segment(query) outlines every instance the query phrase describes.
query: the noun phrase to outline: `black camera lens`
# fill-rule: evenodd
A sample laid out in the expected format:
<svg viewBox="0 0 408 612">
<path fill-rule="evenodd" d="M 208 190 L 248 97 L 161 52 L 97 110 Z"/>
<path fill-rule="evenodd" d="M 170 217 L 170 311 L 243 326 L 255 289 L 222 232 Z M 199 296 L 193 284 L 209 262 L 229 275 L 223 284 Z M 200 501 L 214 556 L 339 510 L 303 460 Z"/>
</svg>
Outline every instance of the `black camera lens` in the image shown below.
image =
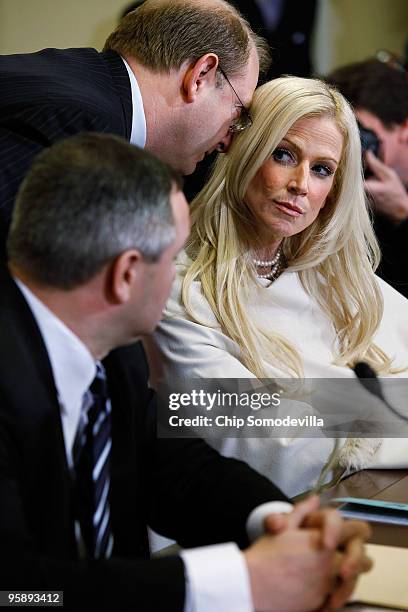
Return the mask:
<svg viewBox="0 0 408 612">
<path fill-rule="evenodd" d="M 364 174 L 365 178 L 366 178 L 372 174 L 366 167 L 365 159 L 365 154 L 369 149 L 377 158 L 379 155 L 379 150 L 380 142 L 378 137 L 375 132 L 362 126 L 359 122 L 358 125 L 362 149 L 362 153 L 364 170 Z"/>
</svg>

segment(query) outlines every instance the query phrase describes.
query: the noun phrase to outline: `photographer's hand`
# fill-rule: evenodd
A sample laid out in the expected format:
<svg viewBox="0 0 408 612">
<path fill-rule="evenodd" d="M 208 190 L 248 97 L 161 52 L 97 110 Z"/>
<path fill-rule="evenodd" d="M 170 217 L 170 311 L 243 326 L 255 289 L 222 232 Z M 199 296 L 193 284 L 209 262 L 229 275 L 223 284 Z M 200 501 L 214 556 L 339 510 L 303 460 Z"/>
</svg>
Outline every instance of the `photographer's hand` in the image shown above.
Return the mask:
<svg viewBox="0 0 408 612">
<path fill-rule="evenodd" d="M 371 197 L 370 200 L 375 210 L 379 213 L 384 215 L 395 223 L 400 223 L 408 218 L 408 195 L 402 182 L 395 170 L 385 164 L 375 156 L 372 152 L 368 150 L 365 157 L 367 164 L 373 175 L 365 181 L 365 188 Z"/>
</svg>

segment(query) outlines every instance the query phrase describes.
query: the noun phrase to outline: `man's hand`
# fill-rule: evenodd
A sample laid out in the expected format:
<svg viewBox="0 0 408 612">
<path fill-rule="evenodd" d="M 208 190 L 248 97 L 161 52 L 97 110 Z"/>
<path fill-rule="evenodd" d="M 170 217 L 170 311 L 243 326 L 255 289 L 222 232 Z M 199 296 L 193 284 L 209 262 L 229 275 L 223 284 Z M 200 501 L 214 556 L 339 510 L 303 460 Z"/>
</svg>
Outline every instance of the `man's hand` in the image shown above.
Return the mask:
<svg viewBox="0 0 408 612">
<path fill-rule="evenodd" d="M 371 198 L 372 205 L 377 212 L 387 217 L 395 223 L 399 223 L 408 218 L 408 195 L 404 186 L 395 170 L 386 165 L 368 150 L 365 156 L 367 166 L 373 174 L 373 177 L 368 178 L 365 182 L 365 187 Z"/>
<path fill-rule="evenodd" d="M 322 549 L 333 553 L 337 550 L 332 571 L 338 578 L 333 584 L 330 595 L 326 603 L 327 609 L 340 607 L 347 602 L 355 586 L 359 574 L 368 571 L 373 565 L 364 552 L 364 543 L 370 536 L 371 530 L 367 523 L 359 521 L 344 521 L 337 510 L 326 508 L 318 509 L 319 501 L 318 496 L 312 496 L 307 499 L 295 505 L 294 510 L 288 514 L 277 514 L 268 516 L 265 521 L 265 529 L 270 533 L 282 533 L 288 530 L 303 528 L 317 530 L 319 534 L 319 543 Z"/>
<path fill-rule="evenodd" d="M 305 612 L 318 609 L 327 601 L 334 588 L 336 563 L 336 553 L 322 548 L 320 531 L 315 529 L 290 529 L 276 536 L 266 535 L 260 538 L 244 552 L 249 574 L 254 608 L 258 612 L 266 611 L 271 612 Z"/>
</svg>

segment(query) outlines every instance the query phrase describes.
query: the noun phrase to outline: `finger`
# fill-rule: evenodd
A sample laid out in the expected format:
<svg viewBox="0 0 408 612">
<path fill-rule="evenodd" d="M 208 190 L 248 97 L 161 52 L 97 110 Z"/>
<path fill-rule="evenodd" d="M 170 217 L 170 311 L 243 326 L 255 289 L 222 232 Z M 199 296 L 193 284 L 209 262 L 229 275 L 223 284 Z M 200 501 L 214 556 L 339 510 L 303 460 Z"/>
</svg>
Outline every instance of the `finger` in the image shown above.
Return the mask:
<svg viewBox="0 0 408 612">
<path fill-rule="evenodd" d="M 365 541 L 366 541 L 370 538 L 372 534 L 372 530 L 370 526 L 367 522 L 358 520 L 347 520 L 343 522 L 343 527 L 339 544 L 343 545 L 353 538 L 358 537 Z"/>
<path fill-rule="evenodd" d="M 319 496 L 313 495 L 306 499 L 296 504 L 292 512 L 287 515 L 289 528 L 299 528 L 304 522 L 307 516 L 317 510 L 319 506 Z"/>
<path fill-rule="evenodd" d="M 367 566 L 365 553 L 364 542 L 372 535 L 371 527 L 366 523 L 362 521 L 345 521 L 342 532 L 339 544 L 343 548 L 344 552 L 343 560 L 339 574 L 344 578 L 349 578 L 356 575 L 362 571 L 368 571 L 364 568 Z"/>
<path fill-rule="evenodd" d="M 337 585 L 330 597 L 328 604 L 328 609 L 338 609 L 343 607 L 349 600 L 355 588 L 357 582 L 357 578 L 355 578 L 345 581 L 338 581 Z"/>
<path fill-rule="evenodd" d="M 365 555 L 364 555 L 363 559 L 361 563 L 361 569 L 360 573 L 366 573 L 370 571 L 373 568 L 374 564 L 373 560 L 369 557 Z"/>
<path fill-rule="evenodd" d="M 346 547 L 339 572 L 339 574 L 342 578 L 347 579 L 354 577 L 361 573 L 369 571 L 372 566 L 372 561 L 365 555 L 365 548 L 362 540 L 356 538 L 349 542 Z"/>
<path fill-rule="evenodd" d="M 321 542 L 323 547 L 332 550 L 336 549 L 341 540 L 344 527 L 344 521 L 337 510 L 328 508 L 324 508 L 313 513 L 306 517 L 305 522 L 305 526 L 309 527 L 320 528 L 321 532 Z"/>
<path fill-rule="evenodd" d="M 264 523 L 265 532 L 275 535 L 284 531 L 288 528 L 288 514 L 282 514 L 276 513 L 278 514 L 271 514 L 266 517 Z"/>
<path fill-rule="evenodd" d="M 332 586 L 325 602 L 325 603 L 321 609 L 319 609 L 319 612 L 328 612 L 333 610 L 332 602 L 332 598 L 334 594 L 338 592 L 341 587 L 343 587 L 345 581 L 339 576 L 340 569 L 343 558 L 343 553 L 336 552 L 332 559 L 330 571 L 332 578 Z"/>
<path fill-rule="evenodd" d="M 365 160 L 368 167 L 375 176 L 381 181 L 386 180 L 390 175 L 390 168 L 385 164 L 369 150 L 367 150 L 365 156 Z"/>
<path fill-rule="evenodd" d="M 363 542 L 360 538 L 355 538 L 348 542 L 345 548 L 343 561 L 339 572 L 342 578 L 346 579 L 355 576 L 359 573 L 360 564 L 364 556 L 364 547 Z"/>
<path fill-rule="evenodd" d="M 361 573 L 369 572 L 373 565 L 372 561 L 365 553 L 364 546 L 360 540 L 355 540 L 348 546 L 348 550 L 346 551 L 339 570 L 339 574 L 342 578 L 347 579 L 358 576 Z"/>
<path fill-rule="evenodd" d="M 370 178 L 365 180 L 364 185 L 365 189 L 370 195 L 374 196 L 383 191 L 384 187 L 382 182 L 376 178 Z"/>
</svg>

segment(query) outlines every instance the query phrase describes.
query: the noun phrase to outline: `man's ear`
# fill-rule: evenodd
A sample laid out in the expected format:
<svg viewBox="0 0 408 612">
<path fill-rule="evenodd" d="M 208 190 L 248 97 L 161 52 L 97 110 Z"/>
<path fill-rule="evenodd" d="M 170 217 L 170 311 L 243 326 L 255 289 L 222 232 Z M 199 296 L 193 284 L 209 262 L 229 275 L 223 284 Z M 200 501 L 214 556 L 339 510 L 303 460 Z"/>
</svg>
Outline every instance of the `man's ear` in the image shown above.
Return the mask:
<svg viewBox="0 0 408 612">
<path fill-rule="evenodd" d="M 113 301 L 118 304 L 123 304 L 129 301 L 134 291 L 136 286 L 142 282 L 142 278 L 144 266 L 146 265 L 140 252 L 135 249 L 130 249 L 122 253 L 113 261 L 108 279 L 109 286 L 108 291 Z"/>
<path fill-rule="evenodd" d="M 207 53 L 196 61 L 194 65 L 190 66 L 185 72 L 182 84 L 183 92 L 186 102 L 193 102 L 205 85 L 213 86 L 216 81 L 216 74 L 219 62 L 217 54 L 211 53 Z"/>
</svg>

